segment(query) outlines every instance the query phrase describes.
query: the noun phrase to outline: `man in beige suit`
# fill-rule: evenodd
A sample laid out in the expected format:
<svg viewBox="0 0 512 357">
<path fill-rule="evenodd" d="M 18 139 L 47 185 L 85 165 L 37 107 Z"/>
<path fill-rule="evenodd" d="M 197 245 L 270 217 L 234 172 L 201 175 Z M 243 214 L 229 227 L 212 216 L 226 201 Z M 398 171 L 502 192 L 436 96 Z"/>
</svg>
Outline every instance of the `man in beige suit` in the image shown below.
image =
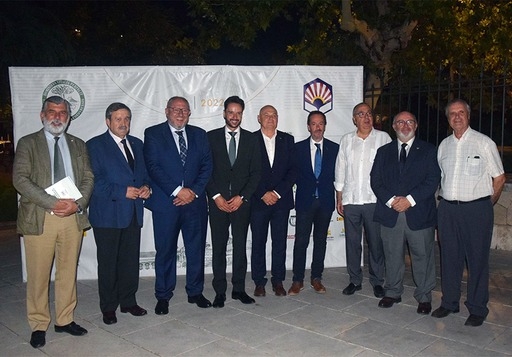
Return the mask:
<svg viewBox="0 0 512 357">
<path fill-rule="evenodd" d="M 55 300 L 56 318 L 55 331 L 68 333 L 75 336 L 85 335 L 88 331 L 74 322 L 73 315 L 76 304 L 76 278 L 77 264 L 84 230 L 90 226 L 85 210 L 92 191 L 94 180 L 85 143 L 77 137 L 65 133 L 70 121 L 71 112 L 69 102 L 59 96 L 52 96 L 44 101 L 40 115 L 44 128 L 20 139 L 17 145 L 13 168 L 13 183 L 21 197 L 18 210 L 17 231 L 24 236 L 27 276 L 27 314 L 32 333 L 30 343 L 35 349 L 44 346 L 46 331 L 51 321 L 48 289 L 52 266 L 55 256 Z M 46 193 L 45 189 L 67 175 L 72 179 L 82 195 L 80 199 L 59 199 Z"/>
</svg>

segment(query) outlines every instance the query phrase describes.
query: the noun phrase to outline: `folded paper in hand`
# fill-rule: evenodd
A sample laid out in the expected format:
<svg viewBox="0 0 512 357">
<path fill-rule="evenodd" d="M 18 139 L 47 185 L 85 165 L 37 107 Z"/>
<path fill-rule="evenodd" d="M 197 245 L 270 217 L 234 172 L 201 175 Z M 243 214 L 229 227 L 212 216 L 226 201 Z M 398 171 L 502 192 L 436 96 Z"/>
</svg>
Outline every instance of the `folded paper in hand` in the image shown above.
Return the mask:
<svg viewBox="0 0 512 357">
<path fill-rule="evenodd" d="M 71 178 L 68 176 L 48 187 L 45 191 L 49 194 L 58 198 L 63 199 L 72 199 L 76 200 L 81 199 L 82 195 L 76 186 Z"/>
</svg>

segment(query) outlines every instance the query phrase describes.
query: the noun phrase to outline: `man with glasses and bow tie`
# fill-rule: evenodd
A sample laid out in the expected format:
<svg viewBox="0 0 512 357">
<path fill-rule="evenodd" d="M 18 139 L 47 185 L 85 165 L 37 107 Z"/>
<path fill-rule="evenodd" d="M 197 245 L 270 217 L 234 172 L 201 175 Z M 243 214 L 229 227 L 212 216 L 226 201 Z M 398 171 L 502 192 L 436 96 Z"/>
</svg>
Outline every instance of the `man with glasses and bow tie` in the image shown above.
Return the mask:
<svg viewBox="0 0 512 357">
<path fill-rule="evenodd" d="M 337 158 L 334 184 L 336 189 L 337 203 L 337 210 L 340 216 L 344 216 L 347 270 L 350 281 L 348 286 L 341 292 L 345 295 L 351 295 L 362 289 L 363 273 L 361 266 L 363 228 L 368 247 L 369 281 L 373 288 L 374 295 L 379 298 L 385 297 L 383 287 L 385 271 L 384 255 L 379 223 L 373 221 L 373 217 L 377 199 L 370 186 L 370 173 L 377 149 L 391 141 L 390 136 L 385 132 L 374 129 L 373 115 L 370 106 L 365 103 L 359 103 L 354 107 L 352 120 L 357 130 L 344 135 L 340 142 L 340 148 Z"/>
<path fill-rule="evenodd" d="M 136 317 L 148 314 L 146 310 L 138 305 L 135 296 L 138 289 L 139 277 L 139 259 L 141 228 L 143 221 L 143 201 L 150 196 L 149 179 L 143 159 L 143 144 L 141 140 L 129 134 L 132 117 L 130 108 L 122 103 L 111 103 L 106 110 L 105 120 L 108 130 L 104 133 L 91 139 L 87 143 L 92 167 L 95 177 L 94 188 L 89 207 L 89 215 L 97 248 L 98 274 L 98 289 L 102 314 L 104 323 L 109 325 L 117 322 L 116 310 L 119 305 L 121 313 L 129 313 Z"/>
<path fill-rule="evenodd" d="M 415 133 L 418 126 L 415 115 L 404 111 L 394 116 L 393 127 L 398 138 L 378 149 L 371 172 L 371 187 L 378 198 L 373 220 L 381 224 L 381 236 L 384 250 L 386 270 L 385 295 L 377 305 L 382 308 L 390 308 L 396 303 L 400 303 L 404 288 L 403 283 L 405 267 L 404 257 L 406 242 L 409 247 L 413 278 L 416 287 L 414 297 L 418 303 L 417 313 L 425 315 L 431 312 L 432 291 L 436 286 L 434 244 L 434 234 L 437 218 L 435 196 L 440 180 L 440 170 L 438 165 L 435 146 L 415 137 Z"/>
<path fill-rule="evenodd" d="M 178 236 L 181 230 L 186 256 L 186 290 L 188 297 L 188 302 L 202 308 L 208 308 L 212 303 L 203 296 L 204 280 L 204 265 L 207 223 L 207 204 L 205 190 L 212 171 L 212 160 L 206 133 L 203 129 L 188 124 L 191 113 L 188 101 L 182 97 L 175 96 L 169 99 L 165 111 L 167 120 L 163 123 L 145 129 L 144 156 L 152 185 L 152 194 L 145 206 L 152 211 L 155 246 L 156 250 L 155 265 L 156 278 L 155 285 L 155 295 L 157 302 L 154 312 L 159 315 L 169 314 L 169 300 L 172 298 L 176 283 L 176 265 Z"/>
</svg>

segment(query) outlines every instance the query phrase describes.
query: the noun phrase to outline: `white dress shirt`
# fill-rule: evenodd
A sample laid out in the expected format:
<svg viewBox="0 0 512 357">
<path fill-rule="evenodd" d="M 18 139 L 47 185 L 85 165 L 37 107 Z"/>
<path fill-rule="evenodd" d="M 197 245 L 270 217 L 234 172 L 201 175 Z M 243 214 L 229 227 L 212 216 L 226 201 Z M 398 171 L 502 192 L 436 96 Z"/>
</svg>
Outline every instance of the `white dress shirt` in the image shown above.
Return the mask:
<svg viewBox="0 0 512 357">
<path fill-rule="evenodd" d="M 267 136 L 260 130 L 263 139 L 270 165 L 272 168 L 273 164 L 275 155 L 275 149 L 277 132 L 276 130 L 271 138 Z"/>
<path fill-rule="evenodd" d="M 341 140 L 335 168 L 335 180 L 334 184 L 336 191 L 342 192 L 342 205 L 352 204 L 359 205 L 365 204 L 374 203 L 378 200 L 370 187 L 370 174 L 376 154 L 378 148 L 390 142 L 391 138 L 387 133 L 373 128 L 369 135 L 364 139 L 358 136 L 356 131 L 344 135 Z"/>
</svg>

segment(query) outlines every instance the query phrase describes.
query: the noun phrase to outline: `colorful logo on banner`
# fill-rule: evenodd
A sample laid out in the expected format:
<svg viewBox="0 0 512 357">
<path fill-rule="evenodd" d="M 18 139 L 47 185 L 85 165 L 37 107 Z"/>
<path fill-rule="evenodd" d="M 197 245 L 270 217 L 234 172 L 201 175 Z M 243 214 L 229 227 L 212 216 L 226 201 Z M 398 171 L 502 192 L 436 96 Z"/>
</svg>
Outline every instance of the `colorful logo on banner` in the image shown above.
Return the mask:
<svg viewBox="0 0 512 357">
<path fill-rule="evenodd" d="M 85 96 L 82 90 L 78 85 L 73 82 L 66 80 L 56 80 L 48 85 L 45 89 L 42 96 L 43 101 L 52 96 L 59 96 L 65 99 L 70 103 L 71 109 L 71 120 L 74 120 L 79 117 L 82 113 L 84 109 L 85 105 Z"/>
<path fill-rule="evenodd" d="M 333 109 L 333 101 L 332 103 L 333 96 L 332 85 L 326 82 L 319 78 L 316 79 L 304 85 L 304 110 L 310 112 L 316 110 L 326 113 Z"/>
</svg>

